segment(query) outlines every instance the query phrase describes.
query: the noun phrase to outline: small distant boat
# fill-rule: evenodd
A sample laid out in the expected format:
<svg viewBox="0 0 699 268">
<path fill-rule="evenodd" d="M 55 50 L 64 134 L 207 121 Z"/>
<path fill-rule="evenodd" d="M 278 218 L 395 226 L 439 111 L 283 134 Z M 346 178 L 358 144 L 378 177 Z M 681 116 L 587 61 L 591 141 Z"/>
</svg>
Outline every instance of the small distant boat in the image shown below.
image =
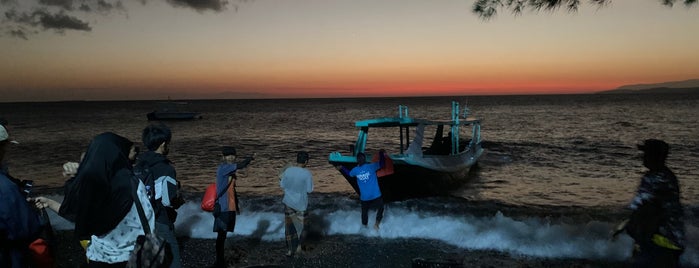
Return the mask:
<svg viewBox="0 0 699 268">
<path fill-rule="evenodd" d="M 166 120 L 189 120 L 200 119 L 202 118 L 201 114 L 197 112 L 186 111 L 182 108 L 187 106 L 189 104 L 186 102 L 174 102 L 170 101 L 166 102 L 159 103 L 159 107 L 155 110 L 146 114 L 149 121 Z"/>
<path fill-rule="evenodd" d="M 386 167 L 378 172 L 379 184 L 384 200 L 391 201 L 420 197 L 442 195 L 464 182 L 472 166 L 476 165 L 479 157 L 485 152 L 481 145 L 480 120 L 475 118 L 469 118 L 469 109 L 464 107 L 462 116 L 458 102 L 452 102 L 451 120 L 437 121 L 409 117 L 407 106 L 399 105 L 398 110 L 398 117 L 384 117 L 358 121 L 354 123 L 359 130 L 359 135 L 354 145 L 350 145 L 350 154 L 344 155 L 339 152 L 332 152 L 329 156 L 329 163 L 335 166 L 340 165 L 350 170 L 357 165 L 356 155 L 361 152 L 374 161 L 378 158 L 378 151 L 382 149 L 386 152 Z M 358 194 L 357 179 L 343 175 Z M 368 140 L 369 128 L 372 128 L 371 148 L 374 153 L 373 157 L 366 153 L 369 147 Z M 423 146 L 426 133 L 434 133 L 432 137 L 427 139 L 427 146 Z"/>
</svg>

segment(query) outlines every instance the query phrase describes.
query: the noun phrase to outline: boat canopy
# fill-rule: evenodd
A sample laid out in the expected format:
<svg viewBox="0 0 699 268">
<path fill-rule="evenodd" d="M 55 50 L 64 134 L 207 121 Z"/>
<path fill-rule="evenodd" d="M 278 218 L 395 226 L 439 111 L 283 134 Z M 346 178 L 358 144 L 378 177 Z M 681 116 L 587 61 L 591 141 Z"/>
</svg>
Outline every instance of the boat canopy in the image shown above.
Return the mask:
<svg viewBox="0 0 699 268">
<path fill-rule="evenodd" d="M 469 109 L 464 106 L 463 113 L 463 118 L 460 114 L 461 110 L 457 102 L 452 102 L 452 107 L 451 120 L 432 120 L 413 118 L 408 115 L 408 106 L 400 105 L 398 109 L 398 117 L 383 117 L 357 121 L 356 120 L 355 125 L 359 130 L 359 134 L 353 148 L 353 156 L 358 152 L 365 152 L 369 128 L 385 128 L 400 127 L 399 147 L 401 154 L 405 153 L 406 145 L 412 144 L 416 142 L 421 146 L 423 142 L 424 133 L 424 127 L 430 125 L 437 126 L 437 131 L 434 138 L 438 142 L 437 138 L 442 139 L 442 134 L 444 126 L 449 126 L 448 147 L 451 147 L 446 149 L 446 154 L 455 155 L 461 153 L 460 126 L 470 126 L 473 128 L 472 137 L 476 139 L 470 142 L 480 143 L 480 120 L 476 118 L 469 118 Z M 411 133 L 415 136 L 415 140 L 411 141 L 410 137 Z M 416 132 L 409 131 L 412 127 Z M 410 152 L 415 153 L 414 150 L 407 150 Z"/>
<path fill-rule="evenodd" d="M 355 126 L 360 128 L 365 127 L 391 127 L 406 126 L 429 125 L 469 125 L 475 123 L 480 123 L 480 119 L 470 118 L 459 122 L 451 121 L 437 121 L 421 119 L 410 118 L 392 117 L 384 117 L 382 118 L 377 118 L 358 121 L 355 124 Z"/>
</svg>

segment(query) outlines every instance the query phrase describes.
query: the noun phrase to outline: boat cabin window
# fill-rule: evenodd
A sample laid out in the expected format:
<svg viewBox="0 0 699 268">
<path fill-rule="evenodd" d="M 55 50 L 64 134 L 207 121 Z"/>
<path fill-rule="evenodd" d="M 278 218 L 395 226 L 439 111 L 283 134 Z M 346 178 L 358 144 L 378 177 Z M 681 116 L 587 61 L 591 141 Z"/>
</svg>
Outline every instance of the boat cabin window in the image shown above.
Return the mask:
<svg viewBox="0 0 699 268">
<path fill-rule="evenodd" d="M 367 153 L 367 157 L 370 158 L 381 149 L 385 150 L 387 154 L 396 154 L 400 153 L 400 131 L 398 127 L 375 127 L 369 129 L 366 142 L 365 153 Z"/>
</svg>

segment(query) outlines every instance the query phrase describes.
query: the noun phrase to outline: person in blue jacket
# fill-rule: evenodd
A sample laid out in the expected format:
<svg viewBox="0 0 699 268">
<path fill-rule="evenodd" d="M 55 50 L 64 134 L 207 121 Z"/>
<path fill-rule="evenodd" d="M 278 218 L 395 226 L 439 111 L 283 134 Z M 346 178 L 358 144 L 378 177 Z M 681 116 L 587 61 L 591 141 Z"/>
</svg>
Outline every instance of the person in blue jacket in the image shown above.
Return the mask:
<svg viewBox="0 0 699 268">
<path fill-rule="evenodd" d="M 215 246 L 216 250 L 216 260 L 213 267 L 227 267 L 224 254 L 225 241 L 227 237 L 227 232 L 234 232 L 236 220 L 236 215 L 240 214 L 239 202 L 235 183 L 237 179 L 236 172 L 245 168 L 254 160 L 255 153 L 250 157 L 243 157 L 241 161 L 237 161 L 237 155 L 235 147 L 229 146 L 222 146 L 222 158 L 223 162 L 218 166 L 216 178 L 217 204 L 218 209 L 214 208 L 214 222 L 213 231 L 217 233 L 217 237 Z"/>
<path fill-rule="evenodd" d="M 377 231 L 383 217 L 384 207 L 382 196 L 378 182 L 377 171 L 384 167 L 385 163 L 385 153 L 383 149 L 379 153 L 379 162 L 366 162 L 366 155 L 361 152 L 357 154 L 357 166 L 348 171 L 344 166 L 336 166 L 342 173 L 352 177 L 356 177 L 360 193 L 361 209 L 361 219 L 363 227 L 367 227 L 368 221 L 368 209 L 377 209 L 374 227 Z"/>
<path fill-rule="evenodd" d="M 11 177 L 8 173 L 3 161 L 6 152 L 11 143 L 18 143 L 10 139 L 8 132 L 4 125 L 0 125 L 0 163 L 4 164 L 0 172 L 0 197 L 3 199 L 0 202 L 0 267 L 17 268 L 29 267 L 31 261 L 26 258 L 28 251 L 28 244 L 37 239 L 41 228 L 39 214 L 33 209 L 20 188 L 18 184 L 18 180 Z"/>
</svg>

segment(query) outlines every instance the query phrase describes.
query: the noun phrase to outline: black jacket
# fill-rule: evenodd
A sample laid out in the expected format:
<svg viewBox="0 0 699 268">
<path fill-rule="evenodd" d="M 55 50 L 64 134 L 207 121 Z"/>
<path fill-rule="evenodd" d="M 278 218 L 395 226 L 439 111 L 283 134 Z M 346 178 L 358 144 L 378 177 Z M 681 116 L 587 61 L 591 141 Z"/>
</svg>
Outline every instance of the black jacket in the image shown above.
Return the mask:
<svg viewBox="0 0 699 268">
<path fill-rule="evenodd" d="M 140 155 L 136 164 L 136 170 L 140 167 L 147 167 L 155 183 L 161 183 L 164 179 L 167 183 L 167 193 L 161 192 L 155 193 L 155 189 L 151 189 L 152 193 L 155 194 L 156 201 L 153 205 L 156 215 L 156 222 L 168 225 L 173 228 L 174 218 L 173 213 L 176 213 L 171 201 L 178 195 L 179 183 L 176 179 L 176 172 L 170 161 L 164 155 L 151 151 L 147 151 Z M 169 199 L 162 200 L 166 195 Z"/>
</svg>

